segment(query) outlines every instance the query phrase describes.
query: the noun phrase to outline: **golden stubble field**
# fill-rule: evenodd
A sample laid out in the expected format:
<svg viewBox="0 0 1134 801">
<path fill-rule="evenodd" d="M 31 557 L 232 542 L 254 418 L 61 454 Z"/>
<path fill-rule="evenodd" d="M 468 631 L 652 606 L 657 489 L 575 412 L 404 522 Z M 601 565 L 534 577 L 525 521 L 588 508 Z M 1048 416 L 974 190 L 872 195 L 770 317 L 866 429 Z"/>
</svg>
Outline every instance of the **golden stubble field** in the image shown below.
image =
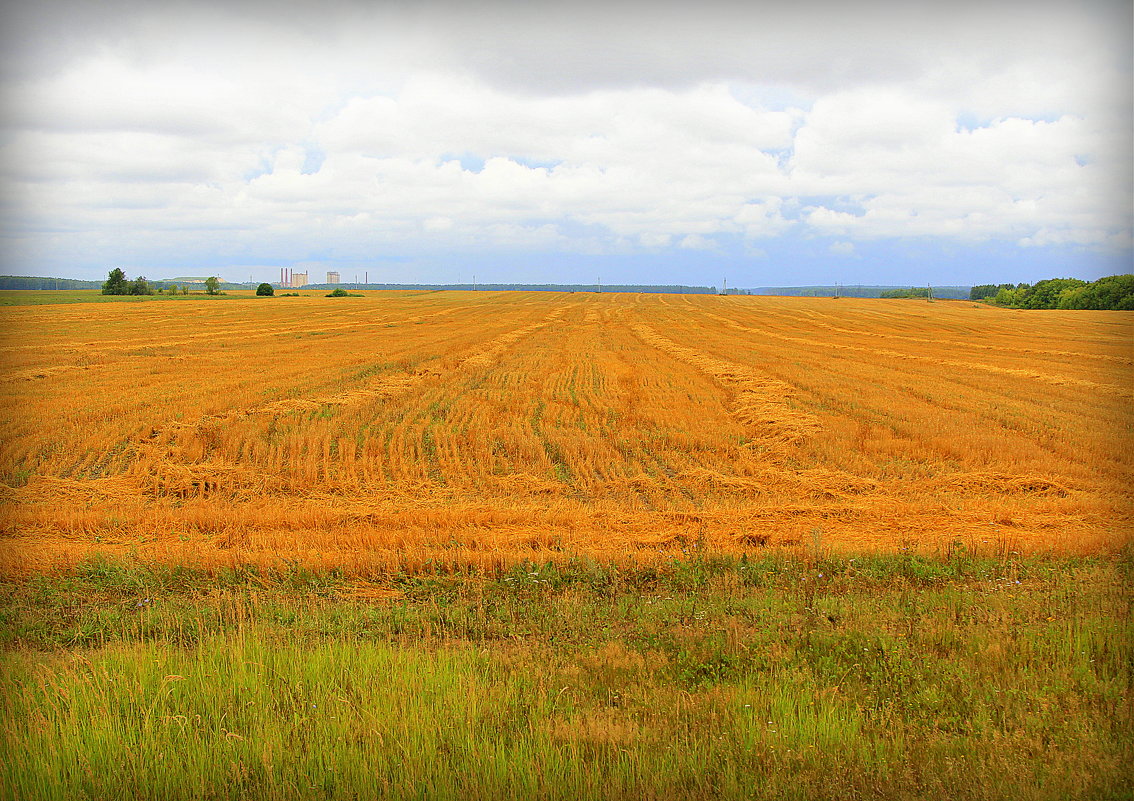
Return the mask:
<svg viewBox="0 0 1134 801">
<path fill-rule="evenodd" d="M 1008 311 L 964 302 L 611 294 L 375 292 L 360 298 L 183 298 L 142 302 L 0 307 L 0 572 L 9 575 L 63 568 L 95 552 L 203 566 L 298 564 L 363 576 L 395 570 L 450 569 L 579 556 L 649 561 L 709 549 L 734 553 L 781 547 L 843 551 L 950 550 L 1086 553 L 1113 550 L 1131 539 L 1134 424 L 1134 313 Z"/>
</svg>

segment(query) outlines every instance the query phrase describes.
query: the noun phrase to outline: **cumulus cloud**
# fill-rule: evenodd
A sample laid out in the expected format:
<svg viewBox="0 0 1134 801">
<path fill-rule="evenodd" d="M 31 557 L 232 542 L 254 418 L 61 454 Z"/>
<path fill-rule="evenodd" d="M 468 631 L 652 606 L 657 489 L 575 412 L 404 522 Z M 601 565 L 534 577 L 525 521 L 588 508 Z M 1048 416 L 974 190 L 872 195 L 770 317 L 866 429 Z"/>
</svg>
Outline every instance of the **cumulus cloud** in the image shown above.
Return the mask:
<svg viewBox="0 0 1134 801">
<path fill-rule="evenodd" d="M 1006 241 L 1021 247 L 1129 248 L 1131 228 L 1127 8 L 1103 1 L 1072 9 L 1060 3 L 937 6 L 816 4 L 801 10 L 719 2 L 693 12 L 685 4 L 595 4 L 587 6 L 338 3 L 315 13 L 307 6 L 118 3 L 93 16 L 82 4 L 56 3 L 5 11 L 2 175 L 8 190 L 1 210 L 7 264 L 94 264 L 159 258 L 172 249 L 202 260 L 240 264 L 319 258 L 361 260 L 374 253 L 529 251 L 620 254 L 718 250 L 733 242 L 740 252 L 766 254 L 764 243 L 787 237 L 837 237 L 831 253 L 854 254 L 855 242 L 923 237 L 949 242 Z"/>
<path fill-rule="evenodd" d="M 717 247 L 713 240 L 698 234 L 689 234 L 680 240 L 679 247 L 689 250 L 712 250 Z"/>
</svg>

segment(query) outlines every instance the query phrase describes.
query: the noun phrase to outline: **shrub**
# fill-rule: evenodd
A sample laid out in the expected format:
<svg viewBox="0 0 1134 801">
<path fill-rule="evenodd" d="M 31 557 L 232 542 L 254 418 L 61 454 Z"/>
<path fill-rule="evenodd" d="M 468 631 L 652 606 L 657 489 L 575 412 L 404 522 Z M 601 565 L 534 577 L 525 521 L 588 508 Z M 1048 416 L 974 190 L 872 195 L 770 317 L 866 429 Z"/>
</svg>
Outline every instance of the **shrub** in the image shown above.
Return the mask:
<svg viewBox="0 0 1134 801">
<path fill-rule="evenodd" d="M 274 289 L 270 283 L 261 283 L 256 290 L 256 296 L 274 296 Z"/>
<path fill-rule="evenodd" d="M 138 276 L 134 281 L 129 283 L 127 295 L 150 295 L 155 293 L 144 276 Z"/>
</svg>

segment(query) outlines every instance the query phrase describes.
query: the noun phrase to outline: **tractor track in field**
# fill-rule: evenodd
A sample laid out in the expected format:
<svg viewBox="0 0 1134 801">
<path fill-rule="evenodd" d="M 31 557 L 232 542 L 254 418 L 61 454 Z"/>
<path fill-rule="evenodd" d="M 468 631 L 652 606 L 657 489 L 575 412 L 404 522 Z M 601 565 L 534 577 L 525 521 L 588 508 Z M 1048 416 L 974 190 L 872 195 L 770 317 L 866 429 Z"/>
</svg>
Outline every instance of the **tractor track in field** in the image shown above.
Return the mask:
<svg viewBox="0 0 1134 801">
<path fill-rule="evenodd" d="M 811 414 L 793 408 L 787 401 L 796 393 L 792 385 L 764 375 L 748 367 L 723 360 L 677 343 L 661 335 L 645 323 L 631 323 L 630 329 L 647 344 L 696 368 L 735 393 L 731 409 L 732 415 L 750 431 L 754 443 L 768 450 L 781 450 L 803 441 L 819 429 L 819 420 Z"/>
<path fill-rule="evenodd" d="M 174 458 L 179 439 L 184 436 L 214 438 L 226 424 L 251 417 L 271 418 L 294 413 L 315 413 L 329 406 L 359 405 L 404 394 L 424 383 L 458 370 L 489 368 L 520 340 L 559 321 L 568 308 L 560 307 L 549 312 L 543 319 L 497 336 L 460 357 L 455 367 L 447 370 L 436 364 L 423 366 L 413 371 L 379 376 L 352 390 L 318 396 L 285 399 L 217 415 L 207 415 L 193 422 L 170 421 L 151 427 L 149 434 L 128 444 L 132 463 L 126 474 L 81 480 L 63 479 L 54 482 L 57 489 L 83 494 L 84 484 L 94 495 L 121 494 L 124 480 L 136 480 L 142 490 L 155 494 L 187 497 L 219 491 L 242 497 L 250 497 L 268 488 L 270 477 L 243 465 L 215 460 L 187 463 Z M 438 315 L 417 315 L 421 319 Z M 18 496 L 21 490 L 12 490 Z"/>
<path fill-rule="evenodd" d="M 896 340 L 918 344 L 941 346 L 953 348 L 1005 353 L 1016 356 L 1021 355 L 1106 361 L 1124 365 L 1134 365 L 1134 357 L 1115 355 L 1111 354 L 1037 348 L 1016 344 L 986 344 L 978 342 L 927 338 L 889 332 L 873 331 L 862 328 L 848 328 L 822 320 L 830 314 L 815 312 L 808 319 L 812 325 L 840 334 Z M 770 312 L 772 316 L 783 317 L 782 313 Z"/>
<path fill-rule="evenodd" d="M 724 316 L 702 311 L 703 315 L 714 319 L 734 329 L 745 333 L 800 345 L 831 350 L 857 352 L 897 360 L 916 361 L 944 367 L 953 367 L 965 370 L 974 370 L 1044 382 L 1058 386 L 1071 386 L 1106 391 L 1128 398 L 1134 398 L 1134 389 L 1117 385 L 1097 382 L 1066 376 L 1051 375 L 1028 370 L 928 356 L 829 341 L 823 341 L 777 333 L 764 329 L 750 327 Z"/>
</svg>

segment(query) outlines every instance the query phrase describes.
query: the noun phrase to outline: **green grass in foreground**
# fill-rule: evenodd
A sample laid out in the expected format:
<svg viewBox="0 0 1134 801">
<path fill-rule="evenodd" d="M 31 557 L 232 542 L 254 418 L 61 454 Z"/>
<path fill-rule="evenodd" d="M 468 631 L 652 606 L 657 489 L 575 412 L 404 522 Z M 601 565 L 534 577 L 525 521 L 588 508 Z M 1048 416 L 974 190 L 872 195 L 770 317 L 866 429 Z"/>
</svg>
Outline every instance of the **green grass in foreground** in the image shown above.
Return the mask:
<svg viewBox="0 0 1134 801">
<path fill-rule="evenodd" d="M 426 575 L 390 577 L 396 599 L 370 600 L 332 572 L 232 570 L 217 575 L 119 562 L 89 561 L 70 574 L 0 584 L 0 795 L 6 798 L 1011 798 L 1133 798 L 1131 556 L 1100 560 L 986 559 L 958 553 L 936 560 L 911 555 L 799 561 L 773 555 L 754 561 L 703 556 L 657 568 L 622 568 L 581 559 L 564 566 L 527 565 L 498 576 Z"/>
</svg>

